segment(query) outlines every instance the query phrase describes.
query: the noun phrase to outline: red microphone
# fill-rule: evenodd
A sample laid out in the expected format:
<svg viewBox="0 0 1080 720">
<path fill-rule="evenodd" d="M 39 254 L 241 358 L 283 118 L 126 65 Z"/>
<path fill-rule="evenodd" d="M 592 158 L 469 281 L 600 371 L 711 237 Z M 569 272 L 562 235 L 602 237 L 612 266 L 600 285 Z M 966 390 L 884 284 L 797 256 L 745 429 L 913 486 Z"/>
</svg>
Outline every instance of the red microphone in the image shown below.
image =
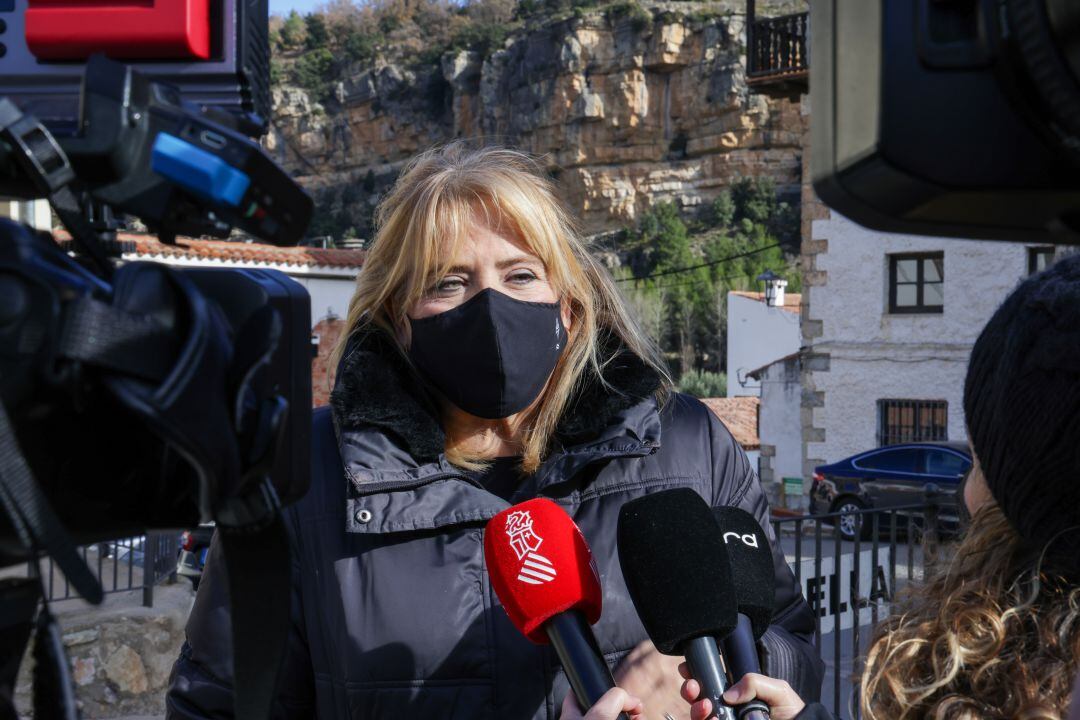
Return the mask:
<svg viewBox="0 0 1080 720">
<path fill-rule="evenodd" d="M 615 684 L 590 627 L 601 615 L 602 593 L 592 554 L 580 530 L 569 516 L 552 501 L 541 497 L 514 506 L 494 516 L 486 525 L 484 541 L 485 562 L 496 594 L 514 625 L 534 643 L 552 645 L 556 651 L 580 707 L 587 710 Z M 620 714 L 620 720 L 626 720 L 625 714 Z"/>
</svg>

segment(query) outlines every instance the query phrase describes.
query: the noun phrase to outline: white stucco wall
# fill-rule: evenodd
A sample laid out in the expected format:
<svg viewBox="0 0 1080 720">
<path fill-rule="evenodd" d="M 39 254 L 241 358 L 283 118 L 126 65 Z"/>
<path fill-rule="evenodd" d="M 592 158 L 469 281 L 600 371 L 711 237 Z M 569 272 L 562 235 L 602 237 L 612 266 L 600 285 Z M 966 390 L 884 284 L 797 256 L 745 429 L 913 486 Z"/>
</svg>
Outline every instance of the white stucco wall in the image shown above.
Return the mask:
<svg viewBox="0 0 1080 720">
<path fill-rule="evenodd" d="M 822 336 L 813 340 L 812 352 L 829 354 L 829 371 L 812 370 L 812 389 L 824 393 L 824 406 L 812 408 L 813 427 L 825 429 L 824 442 L 807 442 L 806 455 L 812 461 L 833 462 L 876 445 L 878 398 L 947 400 L 949 440 L 966 440 L 962 404 L 963 383 L 970 347 L 995 309 L 1026 273 L 1027 254 L 1025 244 L 885 234 L 865 229 L 833 212 L 831 219 L 814 221 L 812 238 L 828 240 L 827 251 L 816 255 L 816 268 L 827 273 L 827 285 L 808 288 L 808 320 L 822 320 Z M 888 255 L 897 252 L 943 251 L 944 255 L 944 308 L 941 314 L 895 315 L 888 314 Z"/>
<path fill-rule="evenodd" d="M 348 306 L 355 287 L 355 277 L 343 276 L 330 278 L 322 277 L 310 277 L 300 274 L 289 274 L 307 289 L 311 298 L 312 327 L 331 313 L 343 319 L 347 316 Z"/>
<path fill-rule="evenodd" d="M 801 388 L 798 359 L 792 358 L 786 361 L 773 364 L 761 374 L 761 402 L 759 418 L 759 435 L 762 446 L 770 445 L 775 448 L 771 463 L 773 479 L 777 483 L 784 477 L 802 477 L 801 421 L 800 416 Z"/>
<path fill-rule="evenodd" d="M 0 214 L 16 221 L 24 223 L 38 230 L 47 231 L 52 231 L 52 216 L 50 207 L 47 200 L 42 199 L 32 200 L 18 200 L 12 199 L 0 201 Z"/>
<path fill-rule="evenodd" d="M 791 310 L 768 306 L 762 301 L 730 293 L 727 297 L 727 397 L 758 396 L 760 392 L 759 381 L 746 377 L 746 373 L 762 367 L 774 361 L 797 351 L 801 343 L 801 337 L 798 313 Z"/>
</svg>

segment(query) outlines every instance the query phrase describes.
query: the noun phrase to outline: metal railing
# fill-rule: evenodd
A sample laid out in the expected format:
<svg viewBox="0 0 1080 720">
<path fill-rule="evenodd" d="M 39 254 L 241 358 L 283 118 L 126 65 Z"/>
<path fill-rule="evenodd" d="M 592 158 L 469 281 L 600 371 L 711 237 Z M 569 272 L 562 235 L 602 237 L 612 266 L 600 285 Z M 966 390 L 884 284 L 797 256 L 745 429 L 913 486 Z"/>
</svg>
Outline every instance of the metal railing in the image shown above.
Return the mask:
<svg viewBox="0 0 1080 720">
<path fill-rule="evenodd" d="M 154 587 L 163 581 L 175 579 L 179 537 L 179 533 L 159 532 L 140 536 L 118 539 L 80 547 L 78 552 L 102 586 L 104 593 L 109 594 L 142 590 L 142 604 L 146 607 L 153 607 Z M 46 600 L 53 602 L 75 599 L 79 597 L 51 557 L 42 557 L 37 565 L 30 561 L 25 567 L 28 577 L 40 572 Z"/>
<path fill-rule="evenodd" d="M 924 504 L 889 508 L 772 519 L 772 526 L 816 619 L 814 639 L 826 664 L 821 700 L 837 718 L 859 718 L 858 687 L 859 664 L 868 649 L 873 627 L 888 615 L 897 592 L 910 583 L 924 578 L 927 565 L 932 562 L 942 536 L 939 502 L 932 497 Z M 854 539 L 846 541 L 841 533 L 840 518 L 856 515 Z"/>
<path fill-rule="evenodd" d="M 748 62 L 748 77 L 752 79 L 760 79 L 772 76 L 784 76 L 806 72 L 809 67 L 809 13 L 803 12 L 772 18 L 755 19 L 749 29 L 747 58 Z"/>
</svg>

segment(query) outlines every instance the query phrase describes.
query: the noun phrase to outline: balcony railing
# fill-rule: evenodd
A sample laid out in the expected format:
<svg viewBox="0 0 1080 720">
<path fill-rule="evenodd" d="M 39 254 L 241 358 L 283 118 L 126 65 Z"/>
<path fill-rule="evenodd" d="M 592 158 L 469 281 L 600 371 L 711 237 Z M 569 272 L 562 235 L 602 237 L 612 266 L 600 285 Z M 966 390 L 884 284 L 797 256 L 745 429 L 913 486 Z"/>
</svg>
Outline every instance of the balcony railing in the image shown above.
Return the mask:
<svg viewBox="0 0 1080 720">
<path fill-rule="evenodd" d="M 782 80 L 806 77 L 809 66 L 809 13 L 803 12 L 772 18 L 752 19 L 748 27 L 748 77 L 751 81 L 766 82 L 772 79 Z"/>
</svg>

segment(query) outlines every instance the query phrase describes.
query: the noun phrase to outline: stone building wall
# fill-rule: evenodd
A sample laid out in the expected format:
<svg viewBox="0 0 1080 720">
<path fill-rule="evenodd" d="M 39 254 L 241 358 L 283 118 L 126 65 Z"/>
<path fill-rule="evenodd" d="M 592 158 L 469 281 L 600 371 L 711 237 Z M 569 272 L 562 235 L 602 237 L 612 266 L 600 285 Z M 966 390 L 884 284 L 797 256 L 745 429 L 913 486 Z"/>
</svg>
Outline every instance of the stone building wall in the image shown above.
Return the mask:
<svg viewBox="0 0 1080 720">
<path fill-rule="evenodd" d="M 815 285 L 811 285 L 803 331 L 810 345 L 803 362 L 803 406 L 804 476 L 808 477 L 816 466 L 877 446 L 877 399 L 945 400 L 948 404 L 948 440 L 966 440 L 962 403 L 963 383 L 971 347 L 988 318 L 1027 272 L 1027 250 L 1024 244 L 889 234 L 868 230 L 833 212 L 830 218 L 812 222 L 812 236 L 820 249 L 812 257 Z M 888 254 L 940 250 L 944 255 L 944 308 L 941 314 L 889 314 L 888 309 Z"/>
</svg>

